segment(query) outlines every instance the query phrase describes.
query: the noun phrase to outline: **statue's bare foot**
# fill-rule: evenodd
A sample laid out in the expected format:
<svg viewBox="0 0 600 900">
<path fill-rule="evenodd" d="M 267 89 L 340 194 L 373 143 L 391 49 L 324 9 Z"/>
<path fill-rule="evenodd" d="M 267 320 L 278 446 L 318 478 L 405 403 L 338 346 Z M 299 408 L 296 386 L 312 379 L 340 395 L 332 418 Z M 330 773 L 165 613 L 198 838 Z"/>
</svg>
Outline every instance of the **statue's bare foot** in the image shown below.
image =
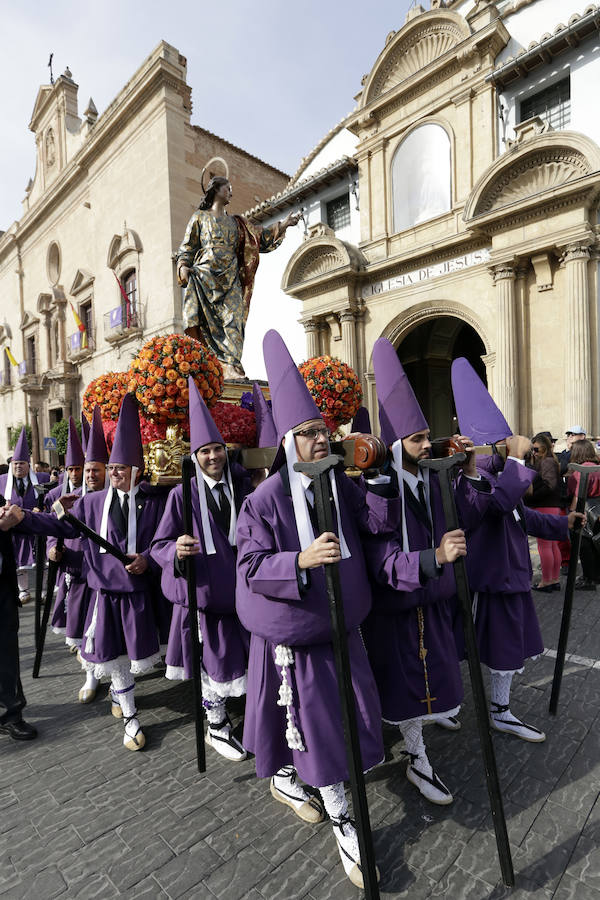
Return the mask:
<svg viewBox="0 0 600 900">
<path fill-rule="evenodd" d="M 224 381 L 236 381 L 240 379 L 245 379 L 246 377 L 243 367 L 229 364 L 223 364 Z"/>
</svg>

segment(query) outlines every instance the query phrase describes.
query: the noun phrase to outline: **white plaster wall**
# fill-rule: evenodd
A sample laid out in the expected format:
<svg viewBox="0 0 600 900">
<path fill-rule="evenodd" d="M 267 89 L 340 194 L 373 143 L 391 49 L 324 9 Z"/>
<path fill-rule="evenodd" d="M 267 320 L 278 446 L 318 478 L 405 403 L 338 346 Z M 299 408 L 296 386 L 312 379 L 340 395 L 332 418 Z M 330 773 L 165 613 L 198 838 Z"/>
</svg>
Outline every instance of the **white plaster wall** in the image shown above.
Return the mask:
<svg viewBox="0 0 600 900">
<path fill-rule="evenodd" d="M 575 13 L 582 15 L 584 11 L 590 4 L 590 0 L 570 0 L 566 3 L 562 0 L 538 0 L 536 2 L 524 7 L 513 14 L 506 17 L 503 22 L 511 36 L 511 41 L 501 52 L 496 60 L 496 65 L 500 65 L 508 56 L 515 56 L 521 47 L 526 50 L 530 43 L 539 41 L 545 33 L 553 34 L 557 25 L 562 24 L 566 26 L 570 17 Z"/>
<path fill-rule="evenodd" d="M 356 151 L 357 141 L 357 136 L 353 134 L 346 128 L 342 128 L 329 140 L 305 169 L 301 170 L 296 180 L 301 181 L 315 174 L 321 169 L 340 159 L 345 156 L 353 157 Z"/>
</svg>

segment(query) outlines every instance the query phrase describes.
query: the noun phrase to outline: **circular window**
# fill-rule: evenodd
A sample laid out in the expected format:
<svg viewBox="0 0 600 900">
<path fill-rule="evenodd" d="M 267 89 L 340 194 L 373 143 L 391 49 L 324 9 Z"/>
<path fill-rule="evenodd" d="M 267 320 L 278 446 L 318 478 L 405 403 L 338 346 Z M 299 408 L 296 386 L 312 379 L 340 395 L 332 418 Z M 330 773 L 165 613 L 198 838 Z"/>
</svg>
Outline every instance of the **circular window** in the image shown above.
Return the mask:
<svg viewBox="0 0 600 900">
<path fill-rule="evenodd" d="M 49 245 L 47 256 L 47 271 L 49 280 L 52 285 L 54 285 L 58 283 L 60 277 L 61 267 L 61 255 L 59 246 L 55 241 Z"/>
</svg>

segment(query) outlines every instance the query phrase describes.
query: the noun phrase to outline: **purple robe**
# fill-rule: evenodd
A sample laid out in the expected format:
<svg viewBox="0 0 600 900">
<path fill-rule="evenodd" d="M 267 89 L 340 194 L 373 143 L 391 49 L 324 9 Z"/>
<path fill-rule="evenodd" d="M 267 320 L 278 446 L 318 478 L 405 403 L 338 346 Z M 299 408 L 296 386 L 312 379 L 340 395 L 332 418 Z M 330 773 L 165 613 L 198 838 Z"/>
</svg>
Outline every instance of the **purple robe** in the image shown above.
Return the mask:
<svg viewBox="0 0 600 900">
<path fill-rule="evenodd" d="M 17 568 L 35 565 L 34 550 L 34 538 L 25 534 L 14 533 L 13 538 Z M 41 508 L 43 502 L 37 495 L 28 474 L 29 481 L 25 495 L 21 498 L 17 492 L 17 481 L 14 477 L 12 494 L 10 498 L 6 498 L 7 503 L 17 505 L 25 509 Z M 50 478 L 49 473 L 35 473 L 39 483 L 43 484 L 49 482 Z M 0 475 L 0 494 L 4 496 L 8 475 Z"/>
<path fill-rule="evenodd" d="M 243 744 L 255 754 L 257 777 L 272 776 L 282 765 L 293 764 L 304 781 L 318 787 L 347 780 L 348 774 L 340 704 L 331 637 L 331 627 L 323 567 L 307 570 L 308 582 L 305 587 L 299 579 L 296 560 L 300 549 L 286 467 L 268 478 L 245 501 L 238 520 L 238 573 L 236 603 L 241 622 L 251 631 L 247 697 Z M 336 473 L 341 519 L 351 556 L 338 564 L 347 627 L 352 684 L 357 704 L 357 722 L 364 770 L 371 768 L 383 760 L 380 707 L 376 687 L 358 628 L 372 604 L 362 543 L 374 529 L 362 493 L 344 474 Z M 289 749 L 286 739 L 286 708 L 277 704 L 282 671 L 275 663 L 275 645 L 282 643 L 293 646 L 294 662 L 288 672 L 293 694 L 292 715 L 306 750 Z"/>
<path fill-rule="evenodd" d="M 80 538 L 87 570 L 87 579 L 92 595 L 85 623 L 85 633 L 90 632 L 80 653 L 85 661 L 96 664 L 108 674 L 114 661 L 130 659 L 133 674 L 151 668 L 159 658 L 159 637 L 154 608 L 154 594 L 160 570 L 150 555 L 149 547 L 163 512 L 166 500 L 166 493 L 141 481 L 135 499 L 137 510 L 137 551 L 149 561 L 148 569 L 141 575 L 130 575 L 124 565 L 111 555 L 102 553 L 97 545 L 85 538 Z M 70 512 L 99 534 L 107 489 L 86 494 L 75 503 Z M 66 522 L 48 514 L 28 514 L 19 528 L 29 533 L 41 533 L 67 538 L 77 537 L 77 532 Z M 111 514 L 108 519 L 107 539 L 127 553 L 127 538 Z"/>
<path fill-rule="evenodd" d="M 524 506 L 522 499 L 536 472 L 511 459 L 507 460 L 503 471 L 496 475 L 494 460 L 478 458 L 478 469 L 482 482 L 471 482 L 478 492 L 478 505 L 482 514 L 479 524 L 467 534 L 468 553 L 466 564 L 473 601 L 475 627 L 481 661 L 493 670 L 514 672 L 522 669 L 526 659 L 541 654 L 544 646 L 530 589 L 532 570 L 527 534 L 551 540 L 568 540 L 568 526 L 566 517 L 541 514 Z M 462 628 L 457 644 L 462 647 Z"/>
<path fill-rule="evenodd" d="M 427 516 L 409 487 L 405 484 L 406 522 L 410 551 L 397 560 L 394 573 L 375 567 L 371 557 L 371 569 L 375 581 L 373 609 L 363 628 L 365 642 L 379 691 L 384 720 L 395 724 L 407 719 L 427 717 L 456 709 L 462 701 L 463 690 L 453 631 L 453 600 L 456 590 L 453 567 L 447 564 L 437 573 L 433 553 L 446 530 L 438 477 L 430 472 L 430 505 L 433 522 L 433 543 L 428 527 Z M 402 546 L 402 502 L 397 490 L 397 474 L 391 469 L 391 488 L 370 488 L 367 494 L 367 503 L 380 519 L 394 528 L 394 539 L 398 547 Z M 459 488 L 461 510 L 474 521 L 480 515 L 472 506 L 474 490 L 467 484 Z M 419 655 L 419 607 L 423 611 L 423 644 L 427 651 L 426 660 L 430 704 L 426 703 L 427 695 L 424 664 Z"/>
<path fill-rule="evenodd" d="M 192 503 L 194 534 L 200 536 L 200 553 L 195 557 L 196 591 L 200 630 L 203 643 L 203 682 L 218 693 L 238 696 L 245 693 L 249 635 L 238 619 L 235 608 L 236 547 L 232 547 L 209 507 L 209 516 L 216 553 L 211 555 L 206 554 L 202 528 L 197 485 L 195 479 L 192 483 Z M 177 485 L 171 493 L 151 547 L 151 555 L 162 570 L 161 586 L 164 594 L 174 605 L 166 657 L 167 677 L 192 677 L 192 650 L 187 593 L 187 584 L 183 568 L 177 559 L 175 541 L 184 533 L 182 487 Z M 251 489 L 248 475 L 240 466 L 232 466 L 232 475 L 235 503 L 238 513 L 242 501 Z"/>
</svg>

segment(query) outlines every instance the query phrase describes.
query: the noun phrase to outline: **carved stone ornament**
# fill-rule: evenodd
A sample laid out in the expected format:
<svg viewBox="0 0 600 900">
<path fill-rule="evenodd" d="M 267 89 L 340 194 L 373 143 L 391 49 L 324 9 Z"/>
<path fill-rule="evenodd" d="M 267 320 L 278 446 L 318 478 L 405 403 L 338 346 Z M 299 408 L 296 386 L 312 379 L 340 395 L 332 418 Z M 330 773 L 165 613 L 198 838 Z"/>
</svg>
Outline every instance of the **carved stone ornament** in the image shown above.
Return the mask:
<svg viewBox="0 0 600 900">
<path fill-rule="evenodd" d="M 181 471 L 182 459 L 185 454 L 189 454 L 190 444 L 183 440 L 179 425 L 175 424 L 167 427 L 165 440 L 155 440 L 144 446 L 144 459 L 146 471 L 151 472 L 151 484 L 175 484 L 181 480 Z"/>
<path fill-rule="evenodd" d="M 512 166 L 502 171 L 482 195 L 474 212 L 475 217 L 559 187 L 570 181 L 580 178 L 590 173 L 590 166 L 584 155 L 572 148 L 564 147 L 555 147 L 536 151 L 521 159 Z"/>
<path fill-rule="evenodd" d="M 337 251 L 330 246 L 320 246 L 304 255 L 298 266 L 293 273 L 295 282 L 302 282 L 324 274 L 342 266 L 345 262 Z"/>
<path fill-rule="evenodd" d="M 45 137 L 45 146 L 46 164 L 47 168 L 53 167 L 56 161 L 56 153 L 54 133 L 52 128 L 49 128 Z"/>
<path fill-rule="evenodd" d="M 385 93 L 411 76 L 419 72 L 469 36 L 468 25 L 461 29 L 458 23 L 446 18 L 436 18 L 422 21 L 408 32 L 404 38 L 400 37 L 390 48 L 388 55 L 375 75 L 369 89 L 367 103 Z"/>
</svg>

